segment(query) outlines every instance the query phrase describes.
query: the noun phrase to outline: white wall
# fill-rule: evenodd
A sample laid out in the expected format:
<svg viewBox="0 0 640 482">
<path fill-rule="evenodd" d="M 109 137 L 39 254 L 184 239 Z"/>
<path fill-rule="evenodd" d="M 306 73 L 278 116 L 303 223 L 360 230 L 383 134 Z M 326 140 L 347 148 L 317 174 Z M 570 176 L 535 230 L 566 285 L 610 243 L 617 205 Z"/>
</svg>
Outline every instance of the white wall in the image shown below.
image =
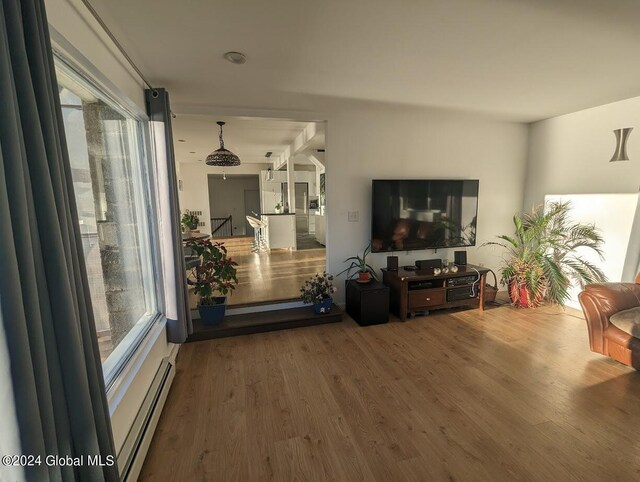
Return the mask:
<svg viewBox="0 0 640 482">
<path fill-rule="evenodd" d="M 326 164 L 327 216 L 327 263 L 329 272 L 336 273 L 344 268 L 344 259 L 362 251 L 370 239 L 371 197 L 371 180 L 377 178 L 453 178 L 480 179 L 477 236 L 477 246 L 467 249 L 469 262 L 495 268 L 499 265 L 501 253 L 492 248 L 477 247 L 486 241 L 494 239 L 495 235 L 512 232 L 511 217 L 522 207 L 527 146 L 527 125 L 495 121 L 474 115 L 437 110 L 383 106 L 348 106 L 328 115 Z M 453 259 L 453 250 L 399 252 L 400 265 L 413 264 L 417 259 L 438 258 Z M 386 254 L 373 254 L 369 261 L 375 267 L 386 266 Z M 359 211 L 359 222 L 348 222 L 348 211 Z M 340 281 L 337 302 L 345 300 Z"/>
<path fill-rule="evenodd" d="M 282 183 L 287 181 L 287 171 L 272 171 L 272 180 L 269 181 L 265 180 L 267 170 L 262 170 L 260 177 L 261 205 L 261 212 L 266 214 L 275 213 L 275 205 L 280 204 L 282 209 L 284 205 L 282 201 Z"/>
<path fill-rule="evenodd" d="M 621 281 L 625 265 L 627 249 L 632 231 L 639 199 L 638 194 L 566 194 L 562 195 L 549 195 L 545 197 L 545 202 L 571 202 L 571 221 L 587 224 L 594 224 L 600 229 L 603 240 L 602 250 L 603 254 L 602 260 L 593 250 L 584 247 L 578 248 L 577 252 L 582 258 L 600 268 L 609 281 Z M 570 298 L 566 304 L 577 309 L 581 309 L 578 299 L 581 288 L 574 284 L 570 292 Z"/>
<path fill-rule="evenodd" d="M 586 194 L 634 194 L 638 192 L 640 183 L 640 128 L 631 132 L 627 145 L 630 161 L 609 162 L 617 145 L 612 130 L 627 127 L 637 127 L 640 123 L 640 96 L 626 100 L 592 108 L 534 123 L 529 128 L 528 162 L 524 204 L 525 209 L 542 202 L 547 195 Z M 640 244 L 639 221 L 637 214 L 630 236 L 617 230 L 617 234 L 612 231 L 611 221 L 615 219 L 616 227 L 634 223 L 633 211 L 625 210 L 624 216 L 632 219 L 618 219 L 622 212 L 612 213 L 609 219 L 598 220 L 595 225 L 600 228 L 610 244 L 620 251 L 620 255 L 625 257 L 623 272 L 619 274 L 617 258 L 609 254 L 603 267 L 607 269 L 610 281 L 632 281 L 638 268 L 637 248 Z"/>
<path fill-rule="evenodd" d="M 318 196 L 317 191 L 316 169 L 312 170 L 307 170 L 303 171 L 299 170 L 296 170 L 295 175 L 295 182 L 308 183 L 308 196 L 311 197 Z"/>
<path fill-rule="evenodd" d="M 182 182 L 183 188 L 179 195 L 180 208 L 183 213 L 185 210 L 198 211 L 202 211 L 202 215 L 199 220 L 206 224 L 199 229 L 203 232 L 207 233 L 211 232 L 209 196 L 208 174 L 221 174 L 225 172 L 228 174 L 255 174 L 260 175 L 260 170 L 266 170 L 269 166 L 266 164 L 255 164 L 245 163 L 236 167 L 224 168 L 208 166 L 204 163 L 184 162 L 179 164 L 177 171 L 179 178 Z"/>
<path fill-rule="evenodd" d="M 640 181 L 640 97 L 629 99 L 553 118 L 532 124 L 529 129 L 529 147 L 524 206 L 527 210 L 533 205 L 542 203 L 546 194 L 631 193 L 638 192 Z M 613 130 L 624 127 L 637 127 L 631 133 L 627 144 L 630 161 L 609 162 L 616 146 Z"/>
<path fill-rule="evenodd" d="M 371 180 L 377 178 L 451 178 L 480 180 L 477 238 L 477 246 L 467 249 L 469 262 L 488 266 L 495 270 L 499 266 L 502 253 L 494 248 L 480 247 L 483 242 L 494 240 L 496 235 L 512 232 L 512 215 L 522 208 L 524 193 L 528 127 L 523 124 L 498 121 L 477 114 L 373 103 L 323 99 L 322 106 L 325 110 L 321 114 L 287 113 L 287 118 L 327 121 L 325 162 L 327 203 L 326 210 L 327 270 L 336 274 L 344 269 L 344 259 L 362 251 L 370 241 L 371 195 Z M 207 200 L 201 197 L 206 191 L 206 177 L 202 175 L 204 165 L 182 163 L 181 172 L 185 187 L 183 208 L 207 208 Z M 453 259 L 453 250 L 397 252 L 401 265 L 412 264 L 418 259 L 439 258 Z M 387 253 L 371 255 L 368 261 L 376 268 L 385 267 Z M 223 109 L 225 115 L 265 116 L 265 111 L 239 110 L 237 115 L 232 109 Z M 199 113 L 215 116 L 221 114 L 217 108 L 203 106 Z M 343 284 L 340 279 L 335 300 L 340 303 L 344 301 Z M 348 222 L 348 211 L 358 211 L 359 222 Z M 267 112 L 269 117 L 277 117 L 274 112 Z M 199 181 L 203 187 L 197 188 Z"/>
<path fill-rule="evenodd" d="M 127 98 L 138 106 L 140 110 L 145 111 L 144 93 L 145 85 L 120 53 L 112 42 L 80 0 L 45 0 L 45 5 L 48 21 L 53 30 L 52 34 L 59 32 L 67 42 L 108 78 L 110 82 L 117 86 Z M 65 45 L 55 43 L 55 34 L 54 37 L 54 47 L 60 50 L 66 50 Z"/>
<path fill-rule="evenodd" d="M 244 177 L 246 176 L 237 177 L 228 174 L 226 180 L 212 176 L 208 176 L 209 204 L 211 217 L 225 217 L 232 216 L 233 234 L 235 236 L 253 234 L 253 231 L 248 229 L 246 221 L 245 190 L 254 190 L 260 193 L 259 186 L 259 176 Z"/>
</svg>

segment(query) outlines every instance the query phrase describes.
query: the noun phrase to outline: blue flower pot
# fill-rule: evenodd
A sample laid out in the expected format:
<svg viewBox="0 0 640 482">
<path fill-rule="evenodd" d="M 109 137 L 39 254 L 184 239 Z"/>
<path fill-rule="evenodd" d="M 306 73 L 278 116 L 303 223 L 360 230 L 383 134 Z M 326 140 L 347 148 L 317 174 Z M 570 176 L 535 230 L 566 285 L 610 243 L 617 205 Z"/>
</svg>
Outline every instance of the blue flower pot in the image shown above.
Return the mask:
<svg viewBox="0 0 640 482">
<path fill-rule="evenodd" d="M 320 302 L 318 302 L 314 303 L 314 310 L 315 314 L 322 314 L 329 313 L 333 302 L 332 298 L 329 297 L 324 299 Z"/>
<path fill-rule="evenodd" d="M 202 322 L 209 325 L 217 325 L 221 323 L 224 319 L 226 308 L 227 302 L 226 304 L 227 298 L 225 297 L 215 297 L 216 304 L 210 305 L 199 305 L 198 309 Z"/>
</svg>

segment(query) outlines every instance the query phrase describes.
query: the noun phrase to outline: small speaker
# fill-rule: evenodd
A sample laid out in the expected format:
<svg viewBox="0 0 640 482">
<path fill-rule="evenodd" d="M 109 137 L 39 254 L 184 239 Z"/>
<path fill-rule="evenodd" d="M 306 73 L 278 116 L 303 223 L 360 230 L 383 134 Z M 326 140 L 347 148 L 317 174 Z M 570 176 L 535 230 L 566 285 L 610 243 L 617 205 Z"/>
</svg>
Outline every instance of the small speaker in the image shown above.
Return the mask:
<svg viewBox="0 0 640 482">
<path fill-rule="evenodd" d="M 456 265 L 463 266 L 467 264 L 467 252 L 465 251 L 455 251 L 454 254 L 454 262 Z"/>
<path fill-rule="evenodd" d="M 387 256 L 387 270 L 390 271 L 398 271 L 399 261 L 399 260 L 398 256 Z"/>
<path fill-rule="evenodd" d="M 419 270 L 424 270 L 436 268 L 440 268 L 442 265 L 442 260 L 440 259 L 430 259 L 428 260 L 419 260 L 415 262 L 416 265 Z"/>
</svg>

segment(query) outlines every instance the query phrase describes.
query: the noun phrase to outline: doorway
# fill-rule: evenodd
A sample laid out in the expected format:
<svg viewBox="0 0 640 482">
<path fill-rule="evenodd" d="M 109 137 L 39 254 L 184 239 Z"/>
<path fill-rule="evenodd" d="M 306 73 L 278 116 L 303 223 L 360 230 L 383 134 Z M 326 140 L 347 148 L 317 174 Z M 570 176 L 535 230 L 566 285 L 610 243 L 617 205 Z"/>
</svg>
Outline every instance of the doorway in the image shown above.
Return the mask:
<svg viewBox="0 0 640 482">
<path fill-rule="evenodd" d="M 246 218 L 247 214 L 253 216 L 252 212 L 260 213 L 259 175 L 226 175 L 208 174 L 208 180 L 210 212 L 212 227 L 217 220 L 230 219 L 231 228 L 228 232 L 220 233 L 220 236 L 215 235 L 219 233 L 212 233 L 213 237 L 242 237 L 255 235 Z"/>
<path fill-rule="evenodd" d="M 309 201 L 309 187 L 307 182 L 295 182 L 294 188 L 295 208 L 295 223 L 296 233 L 297 237 L 309 235 L 309 211 L 308 207 Z M 282 194 L 284 200 L 288 197 L 288 183 L 282 183 Z"/>
<path fill-rule="evenodd" d="M 305 182 L 295 182 L 295 222 L 297 250 L 324 249 L 324 240 L 322 244 L 318 238 L 318 232 L 319 226 L 324 220 L 324 218 L 320 219 L 318 212 L 318 196 L 314 196 L 312 201 L 309 191 L 309 183 Z M 283 199 L 286 199 L 288 192 L 288 185 L 285 181 L 282 185 Z M 312 213 L 312 203 L 315 207 L 315 213 Z"/>
<path fill-rule="evenodd" d="M 244 189 L 244 196 L 245 220 L 246 225 L 245 227 L 246 233 L 252 236 L 255 234 L 253 228 L 249 223 L 246 217 L 250 216 L 258 218 L 260 217 L 261 210 L 260 201 L 260 193 L 259 189 Z"/>
<path fill-rule="evenodd" d="M 174 137 L 185 141 L 176 143 L 176 157 L 182 159 L 176 171 L 180 181 L 179 198 L 182 210 L 202 212 L 201 231 L 215 242 L 223 243 L 229 255 L 237 264 L 238 285 L 228 300 L 229 307 L 236 308 L 287 300 L 298 301 L 302 284 L 316 273 L 321 273 L 326 269 L 325 230 L 325 213 L 320 201 L 320 179 L 325 171 L 325 123 L 244 117 L 212 117 L 183 115 L 175 120 Z M 208 166 L 204 160 L 210 149 L 210 128 L 218 120 L 226 121 L 225 141 L 229 149 L 240 157 L 242 165 L 235 167 Z M 247 221 L 247 215 L 261 219 L 263 227 L 257 234 Z M 291 193 L 291 213 L 285 204 L 290 194 L 282 186 L 288 182 L 295 183 Z M 193 295 L 193 307 L 197 300 Z"/>
</svg>

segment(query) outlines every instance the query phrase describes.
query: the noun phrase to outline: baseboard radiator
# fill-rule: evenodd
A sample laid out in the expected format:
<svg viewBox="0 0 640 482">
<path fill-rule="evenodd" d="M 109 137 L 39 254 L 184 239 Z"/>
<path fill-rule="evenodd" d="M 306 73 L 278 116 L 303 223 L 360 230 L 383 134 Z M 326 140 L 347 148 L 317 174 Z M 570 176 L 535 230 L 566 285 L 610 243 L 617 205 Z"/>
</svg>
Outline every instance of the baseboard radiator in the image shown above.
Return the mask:
<svg viewBox="0 0 640 482">
<path fill-rule="evenodd" d="M 175 373 L 175 364 L 168 358 L 164 358 L 130 430 L 117 457 L 120 479 L 125 482 L 133 482 L 137 481 L 165 402 Z"/>
</svg>

